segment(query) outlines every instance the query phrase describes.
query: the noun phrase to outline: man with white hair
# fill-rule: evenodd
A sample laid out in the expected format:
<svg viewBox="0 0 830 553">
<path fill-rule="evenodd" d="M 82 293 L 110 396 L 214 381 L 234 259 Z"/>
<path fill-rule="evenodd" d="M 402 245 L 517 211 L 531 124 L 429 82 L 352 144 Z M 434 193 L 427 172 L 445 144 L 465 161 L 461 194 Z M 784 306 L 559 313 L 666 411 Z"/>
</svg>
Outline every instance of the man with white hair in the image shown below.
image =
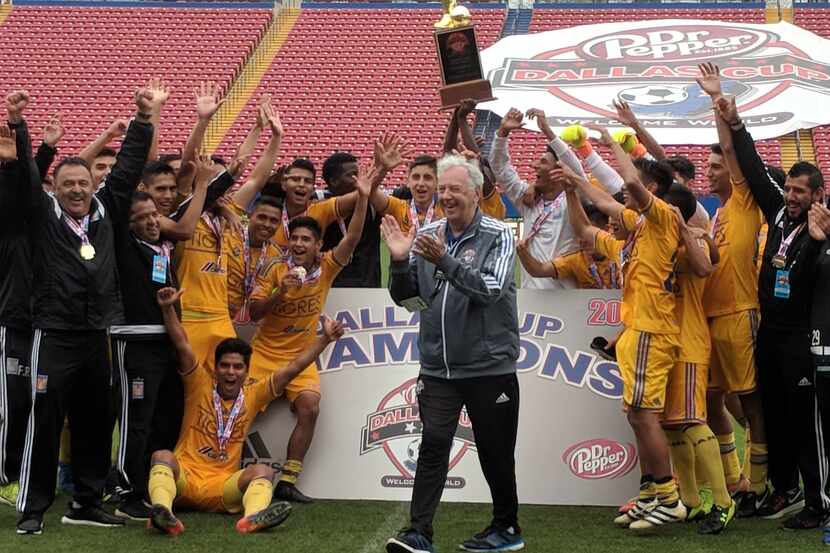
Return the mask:
<svg viewBox="0 0 830 553">
<path fill-rule="evenodd" d="M 415 230 L 414 225 L 404 234 L 393 216 L 384 216 L 381 229 L 391 254 L 390 293 L 394 301 L 408 309 L 421 311 L 419 337 L 421 368 L 416 389 L 422 427 L 422 438 L 411 504 L 410 525 L 386 543 L 388 553 L 432 553 L 432 521 L 444 487 L 452 445 L 462 408 L 466 407 L 473 429 L 480 462 L 493 499 L 493 519 L 486 529 L 460 544 L 465 551 L 517 551 L 524 548 L 518 517 L 514 451 L 518 424 L 519 388 L 515 370 L 519 351 L 518 317 L 514 279 L 514 239 L 511 229 L 497 220 L 482 214 L 478 206 L 483 180 L 479 167 L 460 156 L 446 156 L 438 162 L 438 198 L 446 217 Z"/>
</svg>

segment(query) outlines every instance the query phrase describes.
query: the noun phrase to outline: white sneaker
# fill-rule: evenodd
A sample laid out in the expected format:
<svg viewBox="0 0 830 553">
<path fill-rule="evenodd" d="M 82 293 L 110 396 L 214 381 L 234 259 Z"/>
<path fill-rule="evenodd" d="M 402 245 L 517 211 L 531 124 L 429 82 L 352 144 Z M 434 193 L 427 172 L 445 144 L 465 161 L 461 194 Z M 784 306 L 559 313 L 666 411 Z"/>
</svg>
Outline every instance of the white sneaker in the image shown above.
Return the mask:
<svg viewBox="0 0 830 553">
<path fill-rule="evenodd" d="M 678 500 L 676 506 L 670 507 L 660 504 L 655 507 L 641 519 L 633 522 L 629 526 L 630 529 L 640 531 L 652 529 L 666 524 L 685 520 L 687 516 L 687 510 L 684 504 Z"/>
<path fill-rule="evenodd" d="M 635 503 L 633 507 L 626 512 L 618 516 L 614 519 L 614 523 L 618 526 L 623 527 L 627 527 L 636 521 L 642 520 L 644 518 L 650 513 L 650 511 L 658 506 L 656 498 L 645 500 L 638 499 Z"/>
</svg>

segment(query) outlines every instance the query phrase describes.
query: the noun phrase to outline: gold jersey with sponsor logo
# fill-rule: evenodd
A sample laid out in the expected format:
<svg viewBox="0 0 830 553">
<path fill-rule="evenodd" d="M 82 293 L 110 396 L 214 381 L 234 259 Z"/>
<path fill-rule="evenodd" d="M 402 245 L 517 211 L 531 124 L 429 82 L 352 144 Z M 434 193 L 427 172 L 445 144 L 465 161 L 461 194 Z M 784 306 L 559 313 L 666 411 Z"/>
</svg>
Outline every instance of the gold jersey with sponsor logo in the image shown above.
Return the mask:
<svg viewBox="0 0 830 553">
<path fill-rule="evenodd" d="M 218 221 L 207 222 L 208 217 L 204 216 L 198 221 L 192 239 L 178 243 L 175 254 L 177 277 L 180 288 L 184 290 L 181 302 L 183 321 L 194 319 L 208 319 L 228 317 L 228 290 L 227 286 L 229 238 Z M 130 278 L 130 274 L 123 277 Z"/>
</svg>

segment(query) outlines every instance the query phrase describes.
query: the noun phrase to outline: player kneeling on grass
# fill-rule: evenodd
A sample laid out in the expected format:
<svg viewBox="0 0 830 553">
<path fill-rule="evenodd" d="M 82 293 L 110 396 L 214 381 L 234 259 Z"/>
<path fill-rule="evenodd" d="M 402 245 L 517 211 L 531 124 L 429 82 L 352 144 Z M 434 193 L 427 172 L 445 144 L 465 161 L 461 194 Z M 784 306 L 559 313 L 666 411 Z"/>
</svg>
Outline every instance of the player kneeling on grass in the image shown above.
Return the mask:
<svg viewBox="0 0 830 553">
<path fill-rule="evenodd" d="M 172 512 L 172 505 L 210 512 L 245 513 L 235 526 L 240 533 L 249 533 L 276 526 L 284 521 L 290 513 L 290 506 L 286 501 L 271 504 L 273 469 L 267 465 L 255 464 L 240 470 L 243 442 L 257 413 L 282 393 L 287 383 L 317 358 L 324 348 L 344 334 L 342 325 L 329 319 L 323 319 L 323 333 L 302 353 L 283 370 L 274 373 L 270 378 L 248 385 L 248 367 L 252 349 L 245 341 L 230 337 L 219 343 L 215 351 L 215 373 L 211 374 L 205 366 L 197 366 L 197 361 L 174 307 L 183 292 L 169 287 L 158 291 L 157 299 L 162 311 L 166 328 L 179 356 L 181 374 L 185 389 L 185 412 L 180 436 L 174 451 L 160 450 L 152 455 L 148 489 L 152 505 L 150 526 L 172 535 L 180 534 L 185 528 Z"/>
</svg>

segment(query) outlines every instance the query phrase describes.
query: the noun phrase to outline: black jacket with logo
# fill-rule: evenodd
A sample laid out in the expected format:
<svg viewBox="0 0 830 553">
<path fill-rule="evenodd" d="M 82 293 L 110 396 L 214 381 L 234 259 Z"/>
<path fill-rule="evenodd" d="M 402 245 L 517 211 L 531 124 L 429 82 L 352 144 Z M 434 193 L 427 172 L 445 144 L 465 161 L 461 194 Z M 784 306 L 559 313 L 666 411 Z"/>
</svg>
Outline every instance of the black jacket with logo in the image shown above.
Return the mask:
<svg viewBox="0 0 830 553">
<path fill-rule="evenodd" d="M 102 330 L 121 321 L 123 314 L 118 274 L 116 266 L 114 224 L 128 219 L 131 196 L 139 182 L 153 136 L 153 127 L 150 123 L 132 120 L 114 165 L 104 185 L 93 197 L 87 234 L 95 252 L 93 260 L 83 260 L 80 255 L 81 239 L 65 224 L 63 212 L 56 198 L 42 190 L 39 184 L 33 192 L 33 204 L 28 211 L 32 221 L 28 230 L 33 250 L 33 324 L 34 328 L 69 330 Z"/>
</svg>

